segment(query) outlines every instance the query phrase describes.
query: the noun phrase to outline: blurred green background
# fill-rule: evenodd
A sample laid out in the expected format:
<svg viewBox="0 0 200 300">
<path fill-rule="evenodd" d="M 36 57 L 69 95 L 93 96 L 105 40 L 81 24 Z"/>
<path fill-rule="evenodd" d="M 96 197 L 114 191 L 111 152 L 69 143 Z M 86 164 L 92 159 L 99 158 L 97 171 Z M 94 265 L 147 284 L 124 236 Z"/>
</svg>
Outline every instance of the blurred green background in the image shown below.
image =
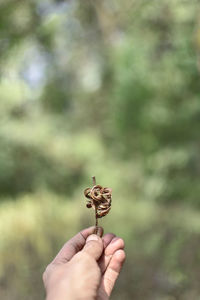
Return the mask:
<svg viewBox="0 0 200 300">
<path fill-rule="evenodd" d="M 100 221 L 106 232 L 113 232 L 125 239 L 127 260 L 111 299 L 164 300 L 195 300 L 200 299 L 200 104 L 200 15 L 198 0 L 73 0 L 69 1 L 51 0 L 1 0 L 0 5 L 0 299 L 5 300 L 45 299 L 41 276 L 45 268 L 66 240 L 83 228 L 94 224 L 94 212 L 86 209 L 83 190 L 92 184 L 91 176 L 96 175 L 97 183 L 113 188 L 113 203 L 111 213 Z"/>
</svg>

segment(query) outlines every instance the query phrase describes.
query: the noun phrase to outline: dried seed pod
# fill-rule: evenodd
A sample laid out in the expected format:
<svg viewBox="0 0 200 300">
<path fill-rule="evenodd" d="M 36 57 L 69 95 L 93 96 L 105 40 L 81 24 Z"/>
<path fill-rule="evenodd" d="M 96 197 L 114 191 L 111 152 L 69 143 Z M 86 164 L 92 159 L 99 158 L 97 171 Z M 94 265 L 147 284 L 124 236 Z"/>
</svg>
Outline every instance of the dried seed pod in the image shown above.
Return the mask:
<svg viewBox="0 0 200 300">
<path fill-rule="evenodd" d="M 87 188 L 84 190 L 84 194 L 87 199 L 86 207 L 88 208 L 92 208 L 91 207 L 95 210 L 96 226 L 98 225 L 98 219 L 107 215 L 111 208 L 112 194 L 112 190 L 109 188 L 105 187 L 105 188 L 100 185 L 96 185 L 96 181 L 94 176 L 93 179 L 94 186 L 91 188 Z"/>
</svg>

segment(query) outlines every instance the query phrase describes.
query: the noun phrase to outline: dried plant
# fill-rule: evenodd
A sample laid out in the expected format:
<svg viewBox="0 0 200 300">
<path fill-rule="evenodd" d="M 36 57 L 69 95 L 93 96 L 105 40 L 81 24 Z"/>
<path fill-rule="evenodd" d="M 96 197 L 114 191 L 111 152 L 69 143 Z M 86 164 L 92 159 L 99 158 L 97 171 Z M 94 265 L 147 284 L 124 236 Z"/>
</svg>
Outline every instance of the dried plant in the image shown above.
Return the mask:
<svg viewBox="0 0 200 300">
<path fill-rule="evenodd" d="M 96 181 L 95 177 L 92 177 L 94 186 L 91 188 L 87 188 L 84 190 L 84 194 L 87 199 L 86 207 L 88 208 L 92 208 L 91 207 L 95 210 L 95 221 L 96 231 L 97 229 L 98 223 L 98 219 L 107 215 L 111 208 L 111 206 L 112 194 L 111 196 L 112 190 L 109 188 L 105 187 L 105 188 L 100 185 L 96 185 Z"/>
</svg>

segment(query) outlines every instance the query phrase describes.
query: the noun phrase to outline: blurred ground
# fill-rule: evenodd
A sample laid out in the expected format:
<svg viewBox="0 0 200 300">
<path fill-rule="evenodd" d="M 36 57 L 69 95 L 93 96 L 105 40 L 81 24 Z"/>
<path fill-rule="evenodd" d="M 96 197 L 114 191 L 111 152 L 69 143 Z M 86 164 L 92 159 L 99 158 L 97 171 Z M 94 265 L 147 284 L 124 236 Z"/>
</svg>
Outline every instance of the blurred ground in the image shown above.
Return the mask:
<svg viewBox="0 0 200 300">
<path fill-rule="evenodd" d="M 94 223 L 93 213 L 85 208 L 84 189 L 92 184 L 91 176 L 95 175 L 99 184 L 113 188 L 113 203 L 111 213 L 100 221 L 106 232 L 114 232 L 124 238 L 126 244 L 127 260 L 113 295 L 112 299 L 163 300 L 196 300 L 200 298 L 199 276 L 200 264 L 200 187 L 199 183 L 200 169 L 200 93 L 199 77 L 200 37 L 200 15 L 198 1 L 164 0 L 123 0 L 113 0 L 27 1 L 1 0 L 0 6 L 0 298 L 6 300 L 44 299 L 41 273 L 66 240 L 82 228 Z"/>
</svg>

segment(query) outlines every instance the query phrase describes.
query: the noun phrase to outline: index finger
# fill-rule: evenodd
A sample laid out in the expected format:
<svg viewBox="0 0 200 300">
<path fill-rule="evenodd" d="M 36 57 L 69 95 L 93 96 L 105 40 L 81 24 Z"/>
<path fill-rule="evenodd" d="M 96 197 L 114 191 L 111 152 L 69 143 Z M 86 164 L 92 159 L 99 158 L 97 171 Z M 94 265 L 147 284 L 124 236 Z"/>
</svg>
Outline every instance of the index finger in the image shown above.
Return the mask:
<svg viewBox="0 0 200 300">
<path fill-rule="evenodd" d="M 95 226 L 92 226 L 81 231 L 64 244 L 64 245 L 56 256 L 52 262 L 53 263 L 65 263 L 71 260 L 72 257 L 84 247 L 87 237 L 95 232 Z M 103 234 L 103 229 L 102 227 L 98 227 L 97 235 L 102 236 Z"/>
</svg>

